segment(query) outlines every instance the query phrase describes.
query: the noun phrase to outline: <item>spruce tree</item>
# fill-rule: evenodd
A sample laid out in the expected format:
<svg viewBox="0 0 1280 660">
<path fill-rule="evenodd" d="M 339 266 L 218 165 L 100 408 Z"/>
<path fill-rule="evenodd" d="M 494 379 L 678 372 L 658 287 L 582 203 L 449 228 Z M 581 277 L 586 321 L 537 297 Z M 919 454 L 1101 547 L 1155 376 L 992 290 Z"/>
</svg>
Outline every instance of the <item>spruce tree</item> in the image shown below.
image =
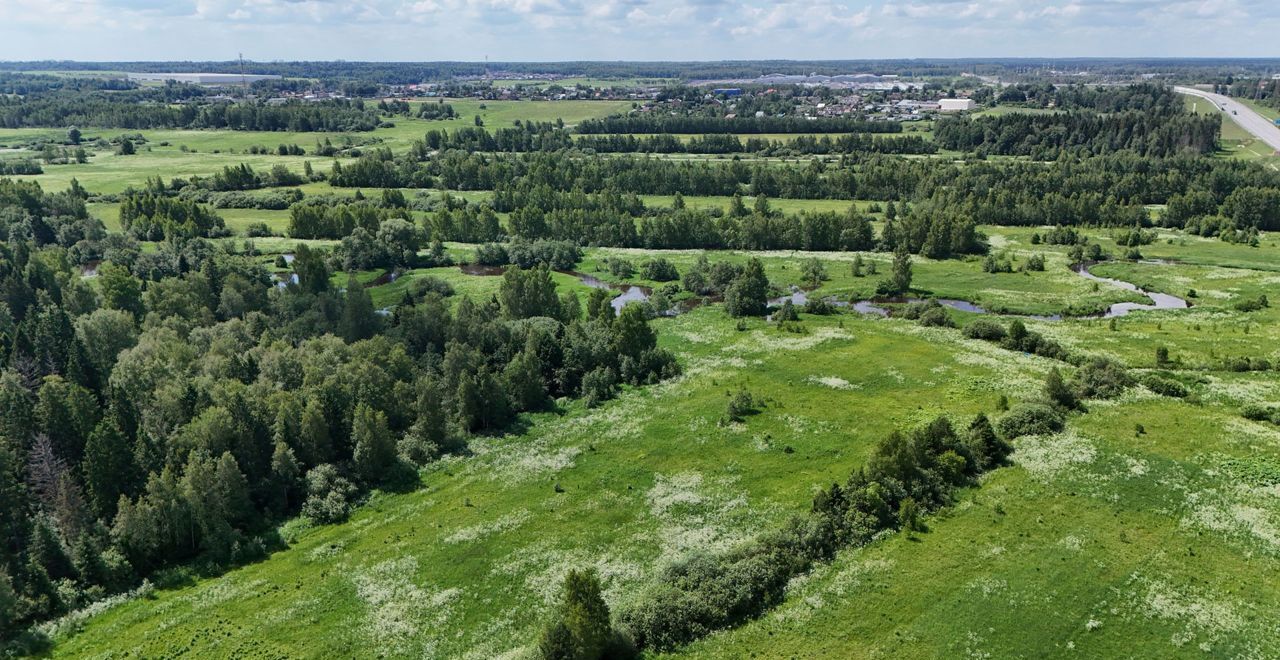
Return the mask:
<svg viewBox="0 0 1280 660">
<path fill-rule="evenodd" d="M 565 577 L 561 599 L 551 620 L 542 633 L 538 647 L 540 657 L 546 660 L 597 660 L 603 656 L 612 634 L 609 609 L 602 596 L 602 589 L 598 576 L 594 570 L 582 570 L 572 569 Z"/>
<path fill-rule="evenodd" d="M 356 406 L 352 420 L 352 437 L 354 444 L 352 462 L 356 473 L 365 483 L 374 484 L 383 481 L 396 459 L 395 446 L 388 427 L 385 415 L 362 403 Z"/>
</svg>

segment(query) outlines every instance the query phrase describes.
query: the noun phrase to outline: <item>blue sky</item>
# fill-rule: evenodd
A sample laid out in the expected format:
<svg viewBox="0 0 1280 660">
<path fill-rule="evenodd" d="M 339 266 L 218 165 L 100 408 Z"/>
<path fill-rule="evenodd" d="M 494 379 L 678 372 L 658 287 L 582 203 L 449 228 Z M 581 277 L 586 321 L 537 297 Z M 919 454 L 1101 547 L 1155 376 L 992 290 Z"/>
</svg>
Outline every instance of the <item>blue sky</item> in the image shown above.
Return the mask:
<svg viewBox="0 0 1280 660">
<path fill-rule="evenodd" d="M 556 60 L 809 59 L 998 56 L 1280 56 L 1280 0 L 964 0 L 731 2 L 711 0 L 289 0 L 0 0 L 0 59 L 81 59 L 85 60 L 230 59 L 242 51 L 247 59 L 459 60 Z"/>
</svg>

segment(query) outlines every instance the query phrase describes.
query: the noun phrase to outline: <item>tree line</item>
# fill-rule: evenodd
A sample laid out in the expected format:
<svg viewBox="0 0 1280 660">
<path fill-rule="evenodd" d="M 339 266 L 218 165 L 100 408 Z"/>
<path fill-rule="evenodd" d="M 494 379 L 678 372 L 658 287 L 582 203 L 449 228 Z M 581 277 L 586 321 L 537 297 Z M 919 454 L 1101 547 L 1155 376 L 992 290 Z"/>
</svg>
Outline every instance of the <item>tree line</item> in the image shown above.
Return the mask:
<svg viewBox="0 0 1280 660">
<path fill-rule="evenodd" d="M 576 126 L 576 132 L 582 134 L 712 134 L 721 133 L 744 134 L 819 133 L 900 133 L 903 129 L 899 122 L 877 121 L 851 117 L 827 117 L 809 118 L 798 116 L 737 117 L 733 118 L 681 114 L 673 115 L 655 111 L 584 120 Z"/>
<path fill-rule="evenodd" d="M 173 108 L 167 100 L 148 91 L 112 92 L 68 93 L 62 92 L 21 97 L 0 96 L 0 127 L 11 128 L 40 127 L 93 126 L 132 129 L 220 129 L 250 131 L 332 132 L 371 131 L 383 123 L 376 108 L 365 108 L 362 101 L 334 100 L 319 102 L 290 101 L 275 106 L 263 102 L 205 103 L 190 99 Z"/>
<path fill-rule="evenodd" d="M 684 142 L 671 133 L 642 136 L 621 134 L 575 135 L 566 129 L 550 124 L 530 122 L 490 132 L 478 127 L 464 127 L 451 131 L 431 130 L 426 135 L 422 145 L 429 150 L 452 149 L 465 151 L 510 152 L 556 151 L 574 148 L 598 153 L 711 154 L 816 155 L 864 152 L 903 154 L 936 154 L 937 146 L 919 135 L 887 137 L 851 133 L 833 137 L 801 134 L 790 140 L 778 140 L 754 137 L 742 138 L 729 134 L 697 135 Z"/>
</svg>

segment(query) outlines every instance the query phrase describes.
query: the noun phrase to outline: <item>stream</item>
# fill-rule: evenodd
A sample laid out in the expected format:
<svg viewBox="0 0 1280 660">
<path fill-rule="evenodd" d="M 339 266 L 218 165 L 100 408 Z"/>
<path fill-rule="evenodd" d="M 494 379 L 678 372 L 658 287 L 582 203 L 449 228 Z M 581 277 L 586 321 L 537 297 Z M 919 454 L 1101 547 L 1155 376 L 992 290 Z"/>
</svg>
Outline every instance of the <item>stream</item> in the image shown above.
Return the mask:
<svg viewBox="0 0 1280 660">
<path fill-rule="evenodd" d="M 1112 304 L 1104 313 L 1080 316 L 1072 318 L 1111 318 L 1124 316 L 1131 312 L 1170 309 L 1185 309 L 1189 307 L 1187 300 L 1168 294 L 1148 291 L 1128 282 L 1094 275 L 1088 269 L 1096 263 L 1073 265 L 1072 271 L 1087 279 L 1108 284 L 1146 296 L 1151 300 L 1150 304 L 1124 302 Z M 850 307 L 859 313 L 888 316 L 888 310 L 880 305 L 922 302 L 927 299 L 915 297 L 890 297 L 859 300 L 851 303 L 838 300 L 834 297 L 827 297 L 825 301 L 837 307 Z M 937 302 L 944 306 L 961 311 L 980 314 L 990 313 L 984 308 L 969 301 L 955 299 L 937 298 Z M 802 306 L 808 302 L 807 292 L 793 285 L 790 294 L 769 300 L 770 307 L 779 306 L 789 299 L 796 306 Z M 1050 321 L 1063 320 L 1063 315 L 1010 315 Z M 1145 263 L 1169 263 L 1149 261 Z"/>
<path fill-rule="evenodd" d="M 1104 313 L 1071 318 L 1111 318 L 1124 316 L 1133 311 L 1173 309 L 1187 309 L 1189 305 L 1186 300 L 1169 294 L 1148 291 L 1128 282 L 1095 275 L 1088 270 L 1095 263 L 1084 263 L 1072 267 L 1072 271 L 1087 279 L 1108 284 L 1146 296 L 1151 300 L 1150 304 L 1124 302 L 1112 304 Z M 629 303 L 649 300 L 653 289 L 638 285 L 610 283 L 593 276 L 575 271 L 558 271 L 576 278 L 587 287 L 618 292 L 610 301 L 616 315 Z M 888 317 L 889 310 L 882 305 L 921 302 L 927 299 L 915 297 L 880 297 L 847 302 L 839 300 L 833 296 L 823 299 L 834 306 L 850 308 L 859 313 Z M 788 295 L 773 298 L 768 301 L 770 307 L 780 306 L 789 300 L 798 308 L 808 302 L 808 292 L 794 285 Z M 969 301 L 937 297 L 938 304 L 960 311 L 981 314 L 991 313 L 982 307 Z M 461 273 L 478 276 L 498 276 L 504 272 L 505 267 L 465 264 L 460 266 Z M 1055 321 L 1064 319 L 1061 315 L 1042 316 L 1022 315 L 1028 318 Z M 679 305 L 661 314 L 672 315 L 688 309 L 690 305 Z M 374 283 L 394 280 L 396 275 L 390 272 Z"/>
</svg>

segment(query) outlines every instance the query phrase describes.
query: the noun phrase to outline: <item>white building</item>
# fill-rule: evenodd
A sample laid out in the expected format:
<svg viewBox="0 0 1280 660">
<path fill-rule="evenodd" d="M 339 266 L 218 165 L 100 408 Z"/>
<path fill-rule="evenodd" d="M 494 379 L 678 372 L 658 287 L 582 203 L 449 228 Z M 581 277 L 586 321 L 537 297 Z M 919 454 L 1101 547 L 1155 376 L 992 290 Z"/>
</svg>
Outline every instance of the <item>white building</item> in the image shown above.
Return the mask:
<svg viewBox="0 0 1280 660">
<path fill-rule="evenodd" d="M 227 73 L 127 73 L 129 80 L 159 82 L 171 81 L 211 86 L 244 84 L 251 83 L 261 80 L 273 80 L 280 79 L 281 75 L 270 75 Z"/>
<path fill-rule="evenodd" d="M 975 100 L 964 98 L 950 99 L 944 98 L 939 101 L 941 112 L 953 112 L 973 110 L 977 107 Z"/>
</svg>

